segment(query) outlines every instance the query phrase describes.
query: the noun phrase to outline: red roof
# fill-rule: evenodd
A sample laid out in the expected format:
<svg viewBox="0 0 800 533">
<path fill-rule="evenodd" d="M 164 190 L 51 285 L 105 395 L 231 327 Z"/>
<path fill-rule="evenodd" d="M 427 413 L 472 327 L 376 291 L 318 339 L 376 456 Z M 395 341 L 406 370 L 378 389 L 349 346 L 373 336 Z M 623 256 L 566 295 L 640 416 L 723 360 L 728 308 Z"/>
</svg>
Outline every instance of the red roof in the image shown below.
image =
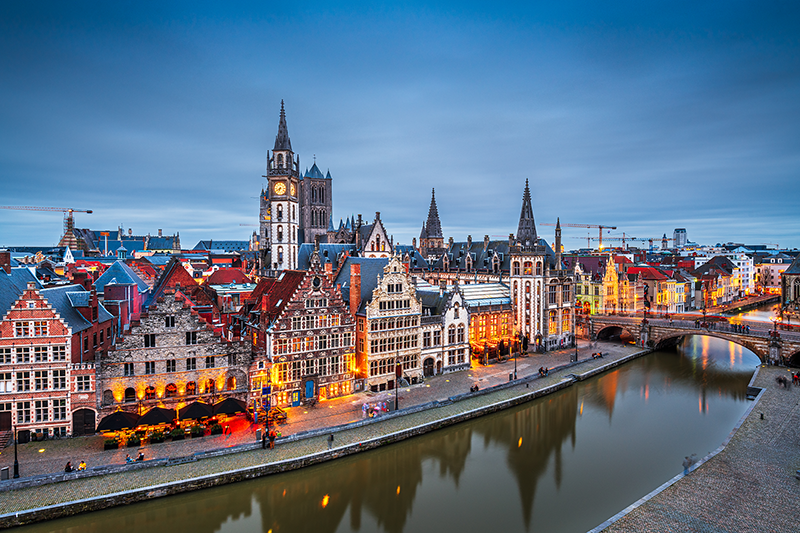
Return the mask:
<svg viewBox="0 0 800 533">
<path fill-rule="evenodd" d="M 209 285 L 221 285 L 235 283 L 251 283 L 250 279 L 242 270 L 234 268 L 222 268 L 212 273 L 209 277 L 206 283 Z"/>
<path fill-rule="evenodd" d="M 641 275 L 642 279 L 649 280 L 664 281 L 668 279 L 666 275 L 654 268 L 650 267 L 632 267 L 628 269 L 628 274 L 637 274 Z"/>
</svg>

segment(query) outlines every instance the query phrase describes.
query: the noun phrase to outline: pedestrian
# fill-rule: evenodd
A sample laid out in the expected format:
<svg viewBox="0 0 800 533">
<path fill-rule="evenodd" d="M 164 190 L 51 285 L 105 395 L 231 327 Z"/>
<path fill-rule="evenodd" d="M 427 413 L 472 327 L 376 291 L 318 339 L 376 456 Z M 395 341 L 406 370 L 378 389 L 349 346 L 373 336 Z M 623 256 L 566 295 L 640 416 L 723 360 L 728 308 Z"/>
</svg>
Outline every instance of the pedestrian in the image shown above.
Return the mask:
<svg viewBox="0 0 800 533">
<path fill-rule="evenodd" d="M 273 430 L 269 432 L 269 445 L 270 449 L 274 449 L 276 434 L 274 430 Z"/>
<path fill-rule="evenodd" d="M 72 466 L 70 461 L 68 461 L 65 466 L 64 471 L 66 473 L 70 473 L 74 471 L 74 467 Z"/>
<path fill-rule="evenodd" d="M 331 450 L 334 440 L 334 435 L 330 433 L 327 439 L 328 446 L 328 450 Z"/>
<path fill-rule="evenodd" d="M 266 449 L 267 435 L 267 431 L 266 427 L 264 431 L 262 434 L 262 439 L 261 437 L 262 445 L 262 449 Z"/>
<path fill-rule="evenodd" d="M 76 469 L 79 471 L 85 471 L 87 467 L 87 464 L 82 460 L 79 464 L 78 468 Z"/>
<path fill-rule="evenodd" d="M 366 418 L 367 416 L 368 406 L 366 402 L 365 402 L 363 403 L 362 404 L 362 418 Z"/>
<path fill-rule="evenodd" d="M 683 474 L 684 476 L 688 474 L 689 468 L 691 465 L 691 461 L 689 457 L 685 455 L 685 459 L 682 464 L 683 466 Z"/>
</svg>

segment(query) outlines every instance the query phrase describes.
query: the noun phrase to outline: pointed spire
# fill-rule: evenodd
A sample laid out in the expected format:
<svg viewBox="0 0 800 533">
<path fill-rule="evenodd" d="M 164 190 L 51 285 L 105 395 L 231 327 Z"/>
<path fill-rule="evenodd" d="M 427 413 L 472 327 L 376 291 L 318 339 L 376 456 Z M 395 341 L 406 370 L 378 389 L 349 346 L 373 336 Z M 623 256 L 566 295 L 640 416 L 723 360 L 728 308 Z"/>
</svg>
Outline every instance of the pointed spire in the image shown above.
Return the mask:
<svg viewBox="0 0 800 533">
<path fill-rule="evenodd" d="M 538 237 L 537 236 L 528 181 L 526 178 L 526 183 L 524 191 L 522 208 L 516 238 L 520 243 L 525 244 L 534 245 Z"/>
<path fill-rule="evenodd" d="M 279 124 L 278 133 L 276 137 L 275 145 L 273 151 L 282 150 L 292 150 L 287 128 L 284 105 L 283 99 L 281 102 L 281 107 Z"/>
<path fill-rule="evenodd" d="M 329 217 L 328 231 L 330 232 L 334 232 L 336 231 L 334 225 L 332 217 L 332 213 Z"/>
<path fill-rule="evenodd" d="M 442 231 L 435 198 L 435 189 L 432 189 L 432 195 L 427 222 L 425 226 L 427 237 L 432 238 L 443 238 Z"/>
<path fill-rule="evenodd" d="M 561 246 L 562 248 L 561 240 L 561 236 L 560 217 L 558 217 L 555 232 L 555 269 L 562 269 L 561 252 Z"/>
</svg>

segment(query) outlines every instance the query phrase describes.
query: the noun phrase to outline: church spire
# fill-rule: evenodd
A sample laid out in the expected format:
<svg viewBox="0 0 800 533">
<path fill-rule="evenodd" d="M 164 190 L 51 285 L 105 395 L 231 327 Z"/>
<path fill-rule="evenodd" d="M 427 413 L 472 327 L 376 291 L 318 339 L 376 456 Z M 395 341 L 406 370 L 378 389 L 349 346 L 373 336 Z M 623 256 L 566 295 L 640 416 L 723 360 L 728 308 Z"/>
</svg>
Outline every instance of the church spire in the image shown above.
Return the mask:
<svg viewBox="0 0 800 533">
<path fill-rule="evenodd" d="M 285 150 L 292 151 L 291 144 L 286 123 L 285 111 L 284 106 L 284 102 L 282 99 L 281 106 L 280 117 L 278 131 L 274 147 L 274 151 Z"/>
<path fill-rule="evenodd" d="M 516 237 L 518 242 L 524 245 L 535 245 L 537 238 L 536 228 L 534 218 L 528 181 L 527 178 L 523 196 L 523 203 Z"/>
<path fill-rule="evenodd" d="M 435 189 L 432 189 L 432 197 L 427 221 L 425 228 L 428 238 L 443 238 L 440 220 L 439 218 L 438 211 L 435 199 Z"/>
<path fill-rule="evenodd" d="M 560 217 L 558 217 L 555 232 L 555 248 L 556 246 L 555 255 L 555 268 L 559 270 L 562 268 L 561 254 L 562 242 L 562 233 L 560 223 Z"/>
</svg>

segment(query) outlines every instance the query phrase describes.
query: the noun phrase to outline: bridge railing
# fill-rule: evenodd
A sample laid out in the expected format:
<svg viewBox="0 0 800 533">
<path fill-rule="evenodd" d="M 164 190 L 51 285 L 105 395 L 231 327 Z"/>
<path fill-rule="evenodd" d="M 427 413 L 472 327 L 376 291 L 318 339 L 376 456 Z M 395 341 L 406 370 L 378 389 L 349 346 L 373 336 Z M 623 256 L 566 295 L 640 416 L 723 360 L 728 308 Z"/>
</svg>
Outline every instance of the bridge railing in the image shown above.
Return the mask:
<svg viewBox="0 0 800 533">
<path fill-rule="evenodd" d="M 745 336 L 764 338 L 772 338 L 775 331 L 774 326 L 763 322 L 751 321 L 741 321 L 741 323 L 734 324 L 723 322 L 703 322 L 702 317 L 695 321 L 666 319 L 660 318 L 647 318 L 648 322 L 652 325 L 666 328 L 670 328 L 712 332 L 721 332 Z M 616 322 L 630 324 L 641 324 L 642 318 L 636 317 L 604 316 L 599 318 L 598 322 Z M 800 342 L 800 331 L 781 329 L 776 330 L 781 339 Z"/>
</svg>

